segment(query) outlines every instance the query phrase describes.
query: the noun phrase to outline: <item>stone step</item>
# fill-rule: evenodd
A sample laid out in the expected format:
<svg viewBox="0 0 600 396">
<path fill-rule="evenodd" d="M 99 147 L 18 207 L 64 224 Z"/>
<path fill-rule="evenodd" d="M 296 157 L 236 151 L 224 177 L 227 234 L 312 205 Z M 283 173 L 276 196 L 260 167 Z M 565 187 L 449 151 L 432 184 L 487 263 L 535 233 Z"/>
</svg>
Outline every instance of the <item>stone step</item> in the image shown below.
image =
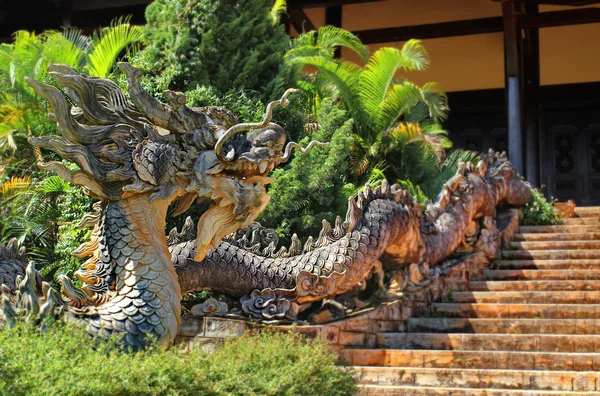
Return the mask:
<svg viewBox="0 0 600 396">
<path fill-rule="evenodd" d="M 434 303 L 431 307 L 433 317 L 470 318 L 523 318 L 556 319 L 600 319 L 600 305 L 592 304 L 519 304 L 501 303 L 489 304 L 481 303 L 477 304 L 469 303 Z"/>
<path fill-rule="evenodd" d="M 493 292 L 452 292 L 449 299 L 453 302 L 466 303 L 510 303 L 533 304 L 596 304 L 600 303 L 600 290 L 595 291 L 515 291 Z"/>
<path fill-rule="evenodd" d="M 483 271 L 483 277 L 488 280 L 502 281 L 519 280 L 600 280 L 600 269 L 585 269 L 551 270 L 524 270 L 520 269 L 510 270 L 486 270 Z"/>
<path fill-rule="evenodd" d="M 377 346 L 381 348 L 398 349 L 415 349 L 489 351 L 515 351 L 548 352 L 600 352 L 600 335 L 546 334 L 494 334 L 450 333 L 446 334 L 434 333 L 378 333 L 377 338 Z"/>
<path fill-rule="evenodd" d="M 600 259 L 563 259 L 559 260 L 551 259 L 537 259 L 533 260 L 529 259 L 519 260 L 496 260 L 491 266 L 491 268 L 498 269 L 600 269 Z"/>
<path fill-rule="evenodd" d="M 414 333 L 486 333 L 509 334 L 588 334 L 592 335 L 597 334 L 600 329 L 600 320 L 594 319 L 545 319 L 483 318 L 409 318 L 407 322 L 407 333 Z"/>
<path fill-rule="evenodd" d="M 576 207 L 575 210 L 575 214 L 580 217 L 587 217 L 600 216 L 600 207 L 596 206 L 590 206 L 588 207 Z"/>
<path fill-rule="evenodd" d="M 460 368 L 483 369 L 516 370 L 545 370 L 568 371 L 600 371 L 600 353 L 535 352 L 507 351 L 487 351 L 483 353 L 479 351 L 417 350 L 382 349 L 341 349 L 340 354 L 341 359 L 351 365 L 358 366 L 411 367 L 438 368 Z"/>
<path fill-rule="evenodd" d="M 520 226 L 518 230 L 519 233 L 579 233 L 598 232 L 600 228 L 596 225 L 555 225 L 551 226 Z"/>
<path fill-rule="evenodd" d="M 361 396 L 453 396 L 542 396 L 571 395 L 600 395 L 600 392 L 576 392 L 560 391 L 538 390 L 500 389 L 451 388 L 446 387 L 442 388 L 435 387 L 403 386 L 362 385 L 359 385 L 358 395 Z"/>
<path fill-rule="evenodd" d="M 600 378 L 600 373 L 596 372 L 552 371 L 520 370 L 470 369 L 452 368 L 384 367 L 354 366 L 356 377 L 361 385 L 406 386 L 457 388 L 519 389 L 565 391 L 569 392 L 576 391 L 595 391 Z"/>
<path fill-rule="evenodd" d="M 587 250 L 530 250 L 532 251 L 524 250 L 501 250 L 502 260 L 533 260 L 537 259 L 546 260 L 555 260 L 578 259 L 600 259 L 600 250 L 592 249 Z"/>
<path fill-rule="evenodd" d="M 596 216 L 592 217 L 584 217 L 566 218 L 562 219 L 564 225 L 594 225 L 598 224 L 600 227 L 600 222 L 599 217 Z"/>
<path fill-rule="evenodd" d="M 600 249 L 600 240 L 586 240 L 584 241 L 578 240 L 570 241 L 518 241 L 510 243 L 510 249 L 535 251 L 538 250 L 578 250 L 582 249 L 591 250 L 596 250 Z M 579 234 L 570 234 L 573 235 L 581 235 Z"/>
<path fill-rule="evenodd" d="M 473 281 L 469 283 L 469 290 L 472 291 L 600 291 L 600 280 L 542 280 L 526 281 L 520 280 L 518 281 Z"/>
<path fill-rule="evenodd" d="M 600 232 L 585 232 L 581 233 L 524 233 L 526 234 L 519 233 L 514 235 L 513 240 L 516 241 L 533 241 L 531 242 L 540 241 L 572 241 L 595 240 L 600 240 Z"/>
</svg>

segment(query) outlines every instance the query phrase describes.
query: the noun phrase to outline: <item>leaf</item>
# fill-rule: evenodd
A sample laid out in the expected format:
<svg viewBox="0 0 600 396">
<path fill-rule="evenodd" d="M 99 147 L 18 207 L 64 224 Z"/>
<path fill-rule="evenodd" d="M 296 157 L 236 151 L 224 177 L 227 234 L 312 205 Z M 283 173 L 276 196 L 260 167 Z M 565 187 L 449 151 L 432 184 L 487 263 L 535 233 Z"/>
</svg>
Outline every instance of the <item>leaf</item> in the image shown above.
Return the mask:
<svg viewBox="0 0 600 396">
<path fill-rule="evenodd" d="M 142 40 L 143 35 L 141 26 L 132 25 L 128 23 L 129 18 L 121 19 L 114 20 L 110 27 L 104 29 L 98 34 L 93 34 L 92 39 L 93 51 L 89 54 L 87 62 L 89 74 L 95 76 L 104 78 L 108 76 L 113 66 L 118 55 L 125 49 L 132 44 Z"/>
<path fill-rule="evenodd" d="M 328 50 L 333 56 L 333 51 L 338 47 L 342 47 L 351 50 L 357 54 L 366 62 L 369 60 L 369 51 L 368 47 L 364 45 L 356 35 L 344 29 L 329 25 L 321 27 L 318 31 L 316 46 Z"/>
<path fill-rule="evenodd" d="M 421 41 L 415 39 L 411 39 L 404 44 L 401 50 L 404 60 L 402 67 L 405 71 L 418 70 L 425 70 L 429 65 L 430 61 L 427 53 Z"/>
<path fill-rule="evenodd" d="M 52 176 L 46 179 L 45 179 L 41 186 L 40 191 L 45 194 L 58 193 L 62 193 L 70 190 L 71 188 L 68 182 L 67 182 L 58 176 Z"/>
<path fill-rule="evenodd" d="M 404 54 L 400 50 L 390 47 L 383 47 L 374 53 L 369 60 L 364 70 L 360 75 L 359 88 L 361 99 L 367 112 L 373 115 L 377 115 L 380 105 L 384 100 L 397 71 L 406 61 Z"/>
<path fill-rule="evenodd" d="M 273 24 L 279 23 L 281 16 L 287 12 L 287 7 L 286 0 L 276 0 L 270 12 L 271 17 L 273 20 Z"/>
<path fill-rule="evenodd" d="M 66 37 L 64 34 L 56 32 L 47 36 L 44 42 L 43 51 L 43 60 L 44 65 L 55 63 L 66 64 L 79 69 L 87 53 Z M 75 35 L 71 32 L 67 32 L 71 36 Z"/>
<path fill-rule="evenodd" d="M 27 176 L 21 177 L 13 176 L 8 180 L 2 183 L 0 191 L 0 194 L 4 197 L 10 196 L 15 194 L 20 191 L 29 189 L 32 185 L 31 177 Z"/>
</svg>

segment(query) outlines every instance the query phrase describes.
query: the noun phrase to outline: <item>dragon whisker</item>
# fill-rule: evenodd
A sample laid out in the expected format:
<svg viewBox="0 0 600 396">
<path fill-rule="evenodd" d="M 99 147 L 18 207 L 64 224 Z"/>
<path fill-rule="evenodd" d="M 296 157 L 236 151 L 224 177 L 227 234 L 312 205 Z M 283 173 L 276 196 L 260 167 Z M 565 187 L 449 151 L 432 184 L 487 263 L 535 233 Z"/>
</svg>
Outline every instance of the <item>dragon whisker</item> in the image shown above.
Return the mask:
<svg viewBox="0 0 600 396">
<path fill-rule="evenodd" d="M 294 142 L 289 142 L 286 146 L 284 153 L 281 159 L 281 163 L 287 162 L 291 157 L 291 153 L 292 149 L 296 149 L 300 151 L 300 152 L 304 154 L 308 152 L 315 146 L 326 146 L 330 144 L 327 142 L 311 141 L 305 148 L 301 147 L 298 143 Z"/>
<path fill-rule="evenodd" d="M 215 152 L 218 158 L 223 161 L 230 162 L 232 159 L 222 155 L 222 152 L 225 142 L 235 135 L 243 131 L 254 130 L 267 127 L 272 119 L 272 113 L 274 108 L 279 105 L 286 108 L 290 101 L 286 98 L 292 93 L 297 92 L 297 89 L 287 89 L 280 99 L 269 103 L 266 109 L 264 117 L 262 121 L 257 123 L 243 123 L 237 124 L 228 129 L 218 140 L 215 146 Z"/>
</svg>

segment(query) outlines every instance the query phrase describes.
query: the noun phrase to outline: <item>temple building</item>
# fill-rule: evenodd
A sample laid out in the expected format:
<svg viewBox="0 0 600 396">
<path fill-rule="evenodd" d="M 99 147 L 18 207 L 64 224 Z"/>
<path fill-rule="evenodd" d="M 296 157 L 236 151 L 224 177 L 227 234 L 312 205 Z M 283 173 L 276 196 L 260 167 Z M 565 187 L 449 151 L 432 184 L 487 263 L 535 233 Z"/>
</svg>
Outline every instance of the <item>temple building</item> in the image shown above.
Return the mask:
<svg viewBox="0 0 600 396">
<path fill-rule="evenodd" d="M 374 50 L 382 46 L 401 46 L 408 38 L 422 39 L 431 59 L 431 66 L 427 71 L 406 73 L 398 76 L 419 84 L 434 80 L 448 93 L 451 112 L 445 126 L 456 147 L 483 151 L 490 147 L 508 151 L 509 157 L 523 175 L 547 195 L 561 200 L 574 199 L 579 206 L 600 204 L 600 56 L 600 1 L 583 0 L 288 0 L 288 14 L 284 19 L 291 36 L 328 24 L 352 31 Z M 0 0 L 0 38 L 6 41 L 18 29 L 40 30 L 75 25 L 87 31 L 109 23 L 115 16 L 131 15 L 134 23 L 144 23 L 144 9 L 151 0 L 58 0 L 12 1 Z M 359 63 L 359 57 L 343 50 L 339 56 Z M 30 11 L 33 6 L 40 11 L 34 15 Z"/>
</svg>

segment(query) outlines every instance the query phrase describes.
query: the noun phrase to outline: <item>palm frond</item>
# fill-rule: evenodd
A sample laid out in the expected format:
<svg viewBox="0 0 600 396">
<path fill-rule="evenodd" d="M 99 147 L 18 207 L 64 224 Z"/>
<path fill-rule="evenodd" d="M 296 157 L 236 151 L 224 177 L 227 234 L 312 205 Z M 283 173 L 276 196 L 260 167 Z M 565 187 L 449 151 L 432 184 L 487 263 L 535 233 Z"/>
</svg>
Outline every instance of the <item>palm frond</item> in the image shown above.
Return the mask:
<svg viewBox="0 0 600 396">
<path fill-rule="evenodd" d="M 88 71 L 90 75 L 101 77 L 107 77 L 111 71 L 111 69 L 118 55 L 130 45 L 142 40 L 143 35 L 141 26 L 132 25 L 128 22 L 129 18 L 125 19 L 121 18 L 114 21 L 110 27 L 104 29 L 98 34 L 92 36 L 93 49 L 88 58 Z"/>
<path fill-rule="evenodd" d="M 4 181 L 1 185 L 0 189 L 0 193 L 3 198 L 13 195 L 21 191 L 31 188 L 32 184 L 31 178 L 28 176 L 20 177 L 14 176 L 9 179 L 10 180 Z"/>
<path fill-rule="evenodd" d="M 276 0 L 270 12 L 271 17 L 273 20 L 273 24 L 277 24 L 280 21 L 281 15 L 285 14 L 287 10 L 287 5 L 286 0 Z"/>
<path fill-rule="evenodd" d="M 401 66 L 403 69 L 408 71 L 415 70 L 424 70 L 428 67 L 430 62 L 429 57 L 421 41 L 415 39 L 411 39 L 404 44 L 401 50 L 404 60 L 404 62 Z"/>
<path fill-rule="evenodd" d="M 391 127 L 400 119 L 411 113 L 419 102 L 423 100 L 423 96 L 420 88 L 414 84 L 405 81 L 400 84 L 395 84 L 387 94 L 384 100 L 379 105 L 377 112 L 376 125 L 379 130 L 386 130 Z M 413 119 L 406 119 L 406 121 L 414 123 L 422 120 L 417 120 Z M 425 108 L 427 115 L 429 111 Z"/>
<path fill-rule="evenodd" d="M 465 162 L 470 162 L 475 165 L 480 159 L 479 155 L 475 152 L 470 150 L 464 150 L 458 149 L 450 152 L 445 159 L 442 164 L 437 167 L 437 172 L 426 180 L 421 186 L 425 194 L 433 200 L 441 190 L 443 184 L 453 176 L 458 168 L 458 162 L 461 160 Z"/>
<path fill-rule="evenodd" d="M 322 27 L 318 30 L 316 45 L 321 48 L 327 49 L 333 53 L 333 50 L 338 47 L 341 47 L 349 49 L 356 53 L 366 62 L 369 60 L 369 50 L 367 46 L 363 44 L 357 36 L 350 32 L 344 29 L 329 25 Z"/>
<path fill-rule="evenodd" d="M 51 176 L 44 180 L 40 188 L 40 191 L 45 194 L 62 193 L 70 190 L 71 186 L 65 180 L 58 176 Z"/>
<path fill-rule="evenodd" d="M 344 102 L 357 123 L 365 122 L 369 119 L 365 113 L 357 91 L 358 88 L 357 83 L 361 68 L 351 62 L 319 56 L 308 57 L 296 57 L 291 60 L 293 63 L 316 67 L 320 72 L 327 76 L 328 80 L 340 91 L 340 95 L 344 98 Z"/>
<path fill-rule="evenodd" d="M 396 73 L 406 60 L 402 51 L 392 47 L 383 47 L 374 53 L 370 58 L 364 70 L 361 74 L 359 84 L 360 88 L 359 91 L 366 110 L 371 114 L 375 115 L 378 113 L 379 107 L 384 100 Z"/>
<path fill-rule="evenodd" d="M 320 56 L 325 58 L 330 57 L 330 53 L 327 49 L 323 48 L 313 45 L 302 45 L 300 46 L 295 46 L 286 53 L 284 58 L 288 61 L 292 61 L 296 58 L 315 57 Z"/>
<path fill-rule="evenodd" d="M 429 117 L 435 122 L 446 120 L 449 109 L 447 95 L 442 91 L 437 83 L 429 82 L 421 87 L 421 91 L 424 103 L 426 103 L 429 110 Z"/>
<path fill-rule="evenodd" d="M 47 36 L 43 46 L 44 51 L 43 55 L 45 64 L 57 63 L 66 64 L 76 68 L 79 68 L 87 53 L 61 33 L 56 32 Z"/>
<path fill-rule="evenodd" d="M 315 46 L 316 44 L 316 32 L 315 30 L 307 32 L 298 34 L 291 42 L 291 49 L 306 46 Z"/>
</svg>

